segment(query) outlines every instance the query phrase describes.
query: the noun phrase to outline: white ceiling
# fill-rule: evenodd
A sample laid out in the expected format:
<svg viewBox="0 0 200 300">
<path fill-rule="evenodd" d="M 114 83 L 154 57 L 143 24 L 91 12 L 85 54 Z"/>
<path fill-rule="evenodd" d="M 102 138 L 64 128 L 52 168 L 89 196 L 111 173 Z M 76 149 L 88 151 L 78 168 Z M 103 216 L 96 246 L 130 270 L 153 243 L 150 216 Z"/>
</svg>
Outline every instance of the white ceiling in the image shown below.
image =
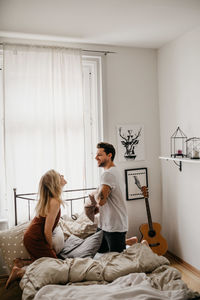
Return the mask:
<svg viewBox="0 0 200 300">
<path fill-rule="evenodd" d="M 12 37 L 42 39 L 46 40 L 85 43 L 114 45 L 134 47 L 157 48 L 189 31 L 200 26 L 200 0 L 0 0 L 0 37 Z"/>
</svg>

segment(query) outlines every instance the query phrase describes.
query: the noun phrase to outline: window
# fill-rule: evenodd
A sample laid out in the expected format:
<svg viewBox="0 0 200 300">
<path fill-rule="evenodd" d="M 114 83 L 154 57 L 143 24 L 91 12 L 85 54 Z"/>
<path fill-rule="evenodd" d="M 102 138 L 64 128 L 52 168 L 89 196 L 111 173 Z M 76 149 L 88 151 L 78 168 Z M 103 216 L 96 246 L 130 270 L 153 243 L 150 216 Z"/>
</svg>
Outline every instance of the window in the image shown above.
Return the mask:
<svg viewBox="0 0 200 300">
<path fill-rule="evenodd" d="M 80 186 L 80 188 L 89 187 L 96 187 L 98 183 L 99 173 L 96 162 L 94 158 L 96 153 L 96 145 L 102 138 L 102 99 L 101 68 L 101 57 L 83 56 L 82 59 L 83 81 L 83 94 L 84 102 L 83 109 L 84 131 L 84 148 L 83 150 L 84 154 L 83 158 L 84 162 L 84 186 Z M 16 187 L 18 193 L 31 192 L 35 192 L 29 188 L 30 189 L 21 191 L 19 186 L 15 186 L 9 178 L 7 171 L 11 172 L 10 164 L 8 168 L 7 159 L 7 150 L 5 146 L 6 133 L 4 121 L 5 105 L 3 98 L 3 72 L 0 70 L 0 117 L 1 121 L 0 126 L 0 161 L 1 165 L 0 172 L 1 179 L 0 188 L 0 217 L 8 218 L 8 212 L 14 211 L 13 198 L 13 194 L 12 189 Z M 73 212 L 77 212 L 79 213 L 83 210 L 83 206 L 77 201 Z M 1 48 L 0 59 L 0 64 L 3 61 L 2 56 L 2 50 Z M 26 127 L 26 123 L 22 124 L 23 128 Z M 31 136 L 31 130 L 29 127 L 29 133 Z M 78 188 L 75 181 L 74 186 Z M 26 122 L 27 115 L 23 122 Z M 10 223 L 10 226 L 13 222 L 13 219 Z M 64 135 L 64 139 L 68 138 Z M 21 178 L 17 178 L 18 182 Z M 72 160 L 77 158 L 72 157 Z M 21 214 L 24 216 L 25 212 Z M 12 116 L 15 116 L 14 112 Z M 76 170 L 77 173 L 79 170 Z M 40 177 L 42 174 L 39 174 Z"/>
<path fill-rule="evenodd" d="M 102 91 L 101 68 L 101 57 L 91 57 L 83 56 L 83 84 L 84 106 L 84 111 L 85 151 L 85 160 L 86 170 L 85 174 L 86 180 L 86 186 L 91 187 L 95 186 L 96 187 L 99 181 L 99 174 L 97 170 L 97 166 L 95 160 L 96 150 L 96 146 L 98 142 L 102 139 L 103 126 L 102 117 Z"/>
<path fill-rule="evenodd" d="M 0 47 L 0 167 L 0 193 L 0 218 L 3 218 L 7 212 L 8 211 L 5 211 L 6 204 L 5 189 L 6 180 L 5 175 L 5 169 L 4 150 L 4 113 L 3 96 L 3 49 L 1 45 Z"/>
<path fill-rule="evenodd" d="M 102 140 L 103 130 L 102 103 L 102 78 L 101 57 L 87 56 L 83 56 L 82 60 L 83 72 L 83 86 L 84 108 L 84 131 L 85 153 L 85 187 L 97 187 L 99 181 L 100 171 L 97 166 L 95 159 L 96 153 L 96 146 L 98 142 Z M 73 208 L 72 213 L 80 213 L 83 211 L 84 201 L 82 200 L 78 200 L 73 203 Z M 71 203 L 68 206 L 67 214 L 69 214 L 69 210 L 71 210 Z M 73 193 L 69 193 L 70 197 L 74 198 L 75 194 Z M 77 197 L 79 197 L 81 193 L 77 193 Z M 88 193 L 86 191 L 86 196 Z"/>
</svg>

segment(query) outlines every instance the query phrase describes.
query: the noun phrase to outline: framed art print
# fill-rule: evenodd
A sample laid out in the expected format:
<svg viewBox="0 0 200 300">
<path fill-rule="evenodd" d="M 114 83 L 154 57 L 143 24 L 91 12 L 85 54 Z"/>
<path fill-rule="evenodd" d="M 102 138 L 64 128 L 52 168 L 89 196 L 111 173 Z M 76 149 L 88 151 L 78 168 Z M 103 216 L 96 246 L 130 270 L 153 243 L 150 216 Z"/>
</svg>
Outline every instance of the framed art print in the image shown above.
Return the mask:
<svg viewBox="0 0 200 300">
<path fill-rule="evenodd" d="M 126 169 L 125 172 L 126 193 L 126 199 L 129 200 L 143 199 L 144 197 L 142 192 L 139 187 L 146 186 L 148 187 L 148 179 L 147 168 L 135 168 L 133 169 Z"/>
<path fill-rule="evenodd" d="M 145 156 L 144 137 L 144 126 L 140 124 L 136 124 L 132 125 L 118 125 L 117 128 L 117 137 L 118 153 L 118 157 L 119 161 L 130 161 L 136 160 L 134 161 L 141 160 L 145 160 Z"/>
</svg>

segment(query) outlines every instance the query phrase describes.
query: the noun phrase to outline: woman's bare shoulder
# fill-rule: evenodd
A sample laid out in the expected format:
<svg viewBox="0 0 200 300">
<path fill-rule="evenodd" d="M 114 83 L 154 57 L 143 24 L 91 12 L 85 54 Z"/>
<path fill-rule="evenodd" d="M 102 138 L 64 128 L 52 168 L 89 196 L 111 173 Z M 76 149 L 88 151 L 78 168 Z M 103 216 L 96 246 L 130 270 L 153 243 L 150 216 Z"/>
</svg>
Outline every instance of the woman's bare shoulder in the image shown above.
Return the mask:
<svg viewBox="0 0 200 300">
<path fill-rule="evenodd" d="M 54 198 L 50 198 L 50 204 L 49 202 L 50 206 L 51 207 L 56 207 L 54 208 L 58 207 L 56 208 L 60 207 L 60 203 L 58 199 Z"/>
</svg>

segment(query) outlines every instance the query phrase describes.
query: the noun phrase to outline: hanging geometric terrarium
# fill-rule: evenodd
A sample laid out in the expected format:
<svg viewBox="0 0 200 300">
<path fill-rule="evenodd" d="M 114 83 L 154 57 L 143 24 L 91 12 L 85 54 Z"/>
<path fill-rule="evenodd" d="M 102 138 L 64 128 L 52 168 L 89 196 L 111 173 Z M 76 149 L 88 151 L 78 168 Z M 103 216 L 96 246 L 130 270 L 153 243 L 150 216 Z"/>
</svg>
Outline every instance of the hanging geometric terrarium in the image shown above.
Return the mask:
<svg viewBox="0 0 200 300">
<path fill-rule="evenodd" d="M 187 137 L 180 128 L 179 126 L 171 137 L 170 142 L 171 153 L 171 157 L 175 157 L 173 158 L 180 157 L 186 157 L 186 143 Z"/>
<path fill-rule="evenodd" d="M 193 159 L 200 159 L 200 138 L 194 137 L 192 138 L 190 138 L 186 140 L 186 149 L 187 157 Z"/>
</svg>

